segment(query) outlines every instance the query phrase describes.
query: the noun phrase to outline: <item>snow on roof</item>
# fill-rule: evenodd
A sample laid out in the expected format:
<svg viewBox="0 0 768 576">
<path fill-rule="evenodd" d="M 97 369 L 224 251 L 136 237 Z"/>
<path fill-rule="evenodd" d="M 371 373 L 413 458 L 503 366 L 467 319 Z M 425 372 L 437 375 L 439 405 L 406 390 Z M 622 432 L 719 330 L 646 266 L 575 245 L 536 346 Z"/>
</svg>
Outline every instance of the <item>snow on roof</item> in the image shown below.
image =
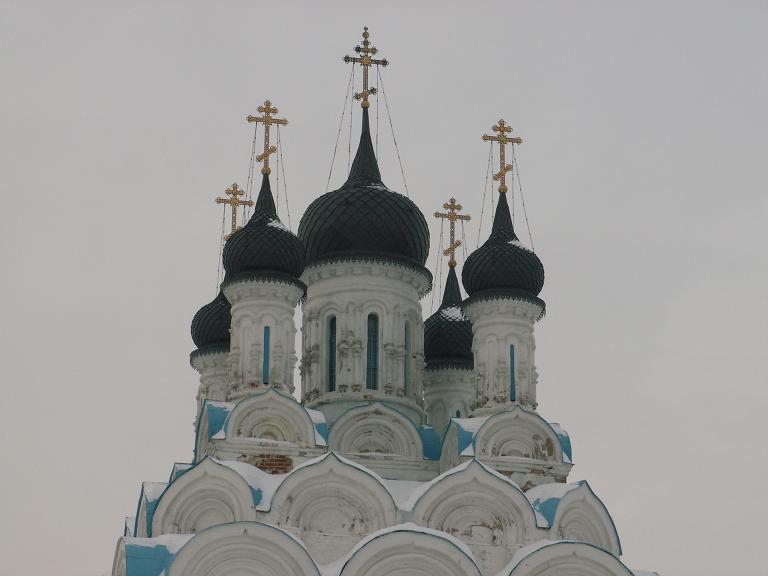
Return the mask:
<svg viewBox="0 0 768 576">
<path fill-rule="evenodd" d="M 164 482 L 143 482 L 143 495 L 146 501 L 150 502 L 154 502 L 158 500 L 168 485 L 168 483 Z"/>
<path fill-rule="evenodd" d="M 212 457 L 211 460 L 232 470 L 241 476 L 248 484 L 251 489 L 254 501 L 255 509 L 261 511 L 268 511 L 270 507 L 272 498 L 275 492 L 288 474 L 269 474 L 256 467 L 244 462 L 228 460 L 218 460 Z"/>
<path fill-rule="evenodd" d="M 499 574 L 508 574 L 521 562 L 528 556 L 543 548 L 564 541 L 554 541 L 545 539 L 543 540 L 539 540 L 526 545 L 518 549 L 513 556 L 511 561 L 507 565 Z"/>
<path fill-rule="evenodd" d="M 125 552 L 126 576 L 159 576 L 165 572 L 173 560 L 174 556 L 182 546 L 194 536 L 193 534 L 169 534 L 151 538 L 141 538 L 127 537 L 123 539 L 123 543 Z"/>
<path fill-rule="evenodd" d="M 219 438 L 219 432 L 223 432 L 225 422 L 234 407 L 234 404 L 224 402 L 207 400 L 205 403 L 205 408 L 208 421 L 208 439 Z"/>
<path fill-rule="evenodd" d="M 337 561 L 327 565 L 320 566 L 320 571 L 323 576 L 335 576 L 339 574 L 351 557 L 367 544 L 376 539 L 387 534 L 398 532 L 408 532 L 425 534 L 433 536 L 449 542 L 457 548 L 465 555 L 477 566 L 477 561 L 468 546 L 458 539 L 444 532 L 420 526 L 409 522 L 388 527 L 370 534 L 362 539 L 345 555 Z"/>
<path fill-rule="evenodd" d="M 385 485 L 392 496 L 399 509 L 407 509 L 406 504 L 412 493 L 423 486 L 426 482 L 403 480 L 396 480 L 384 479 Z"/>
<path fill-rule="evenodd" d="M 172 471 L 169 479 L 169 483 L 171 483 L 190 469 L 195 465 L 192 463 L 180 463 L 176 462 L 178 463 L 174 463 Z"/>
<path fill-rule="evenodd" d="M 448 321 L 455 322 L 462 322 L 466 320 L 462 311 L 459 306 L 450 306 L 439 310 L 440 317 Z"/>
<path fill-rule="evenodd" d="M 170 554 L 176 554 L 181 548 L 185 544 L 195 535 L 193 534 L 165 534 L 152 538 L 146 538 L 128 537 L 123 540 L 126 545 L 149 548 L 154 548 L 160 546 L 164 547 Z"/>
<path fill-rule="evenodd" d="M 559 440 L 562 448 L 564 459 L 568 463 L 572 463 L 572 447 L 569 435 L 558 423 L 549 423 Z"/>
<path fill-rule="evenodd" d="M 525 494 L 536 512 L 537 521 L 538 527 L 547 528 L 551 526 L 560 502 L 567 493 L 581 486 L 583 481 L 569 484 L 557 483 L 542 484 L 529 489 Z"/>
<path fill-rule="evenodd" d="M 325 415 L 320 411 L 307 408 L 302 406 L 311 419 L 315 429 L 315 441 L 318 446 L 327 446 L 328 432 L 328 426 L 326 422 Z"/>
</svg>

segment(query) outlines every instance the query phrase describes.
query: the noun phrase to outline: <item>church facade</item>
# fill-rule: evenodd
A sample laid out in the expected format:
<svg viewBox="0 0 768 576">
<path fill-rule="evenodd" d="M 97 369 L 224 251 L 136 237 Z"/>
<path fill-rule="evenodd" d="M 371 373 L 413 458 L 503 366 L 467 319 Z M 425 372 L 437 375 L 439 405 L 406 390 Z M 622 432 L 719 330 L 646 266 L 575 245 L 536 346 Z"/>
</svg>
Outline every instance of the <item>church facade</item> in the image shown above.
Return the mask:
<svg viewBox="0 0 768 576">
<path fill-rule="evenodd" d="M 490 237 L 464 261 L 461 281 L 468 297 L 463 299 L 452 244 L 442 299 L 438 310 L 424 321 L 420 301 L 432 287 L 432 274 L 425 268 L 430 242 L 426 220 L 414 201 L 384 186 L 372 145 L 368 117 L 368 67 L 387 63 L 376 59 L 366 31 L 357 57 L 345 59 L 364 70 L 361 139 L 346 182 L 337 190 L 321 195 L 307 208 L 295 235 L 279 219 L 271 189 L 269 159 L 275 148 L 265 144 L 261 186 L 251 219 L 227 239 L 223 252 L 224 279 L 218 296 L 193 316 L 191 364 L 200 376 L 193 462 L 174 464 L 166 482 L 143 482 L 135 515 L 127 520 L 115 554 L 112 576 L 638 576 L 622 563 L 620 538 L 609 512 L 587 482 L 567 482 L 574 457 L 568 433 L 538 413 L 535 325 L 544 315 L 544 268 L 537 255 L 516 236 L 506 196 L 504 146 L 517 141 L 502 120 L 487 139 L 497 142 L 501 153 L 498 199 Z M 277 112 L 268 101 L 260 110 L 267 134 Z M 460 208 L 453 199 L 445 206 L 454 221 Z M 298 307 L 302 308 L 300 327 L 293 320 Z M 297 364 L 301 382 L 293 382 Z M 294 346 L 300 328 L 301 348 Z"/>
</svg>

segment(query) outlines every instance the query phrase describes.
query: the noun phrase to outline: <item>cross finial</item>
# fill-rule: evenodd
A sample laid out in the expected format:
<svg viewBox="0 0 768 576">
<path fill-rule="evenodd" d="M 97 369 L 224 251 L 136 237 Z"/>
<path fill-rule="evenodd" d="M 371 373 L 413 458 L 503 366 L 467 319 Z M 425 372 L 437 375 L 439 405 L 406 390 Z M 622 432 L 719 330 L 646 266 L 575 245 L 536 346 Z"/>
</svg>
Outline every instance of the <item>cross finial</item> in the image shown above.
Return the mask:
<svg viewBox="0 0 768 576">
<path fill-rule="evenodd" d="M 444 255 L 449 256 L 448 266 L 452 268 L 456 266 L 455 253 L 456 249 L 462 245 L 461 240 L 455 240 L 455 225 L 457 221 L 467 221 L 471 220 L 471 215 L 460 215 L 457 213 L 463 209 L 462 205 L 457 203 L 456 198 L 450 198 L 449 202 L 442 204 L 447 213 L 435 212 L 434 217 L 441 219 L 448 219 L 450 231 L 450 244 L 443 252 Z"/>
<path fill-rule="evenodd" d="M 237 183 L 234 183 L 224 191 L 230 198 L 223 198 L 217 197 L 215 200 L 216 204 L 225 204 L 231 206 L 231 234 L 225 235 L 224 239 L 226 240 L 235 232 L 241 228 L 237 226 L 237 210 L 239 206 L 254 206 L 254 201 L 239 198 L 246 193 L 241 189 L 240 189 Z"/>
<path fill-rule="evenodd" d="M 362 100 L 361 105 L 364 109 L 370 106 L 368 97 L 377 93 L 377 88 L 368 86 L 369 76 L 369 68 L 373 65 L 380 65 L 385 67 L 390 63 L 385 59 L 375 59 L 371 57 L 376 54 L 379 50 L 370 44 L 368 28 L 364 26 L 362 46 L 358 45 L 353 49 L 361 56 L 357 57 L 352 57 L 347 55 L 342 58 L 345 63 L 357 63 L 361 65 L 363 69 L 363 88 L 362 92 L 353 94 L 356 100 Z"/>
<path fill-rule="evenodd" d="M 278 109 L 272 106 L 271 100 L 266 100 L 263 105 L 258 107 L 256 110 L 264 116 L 247 116 L 246 121 L 253 123 L 258 123 L 260 122 L 264 124 L 264 151 L 256 157 L 256 161 L 263 162 L 261 173 L 268 176 L 271 172 L 269 165 L 269 156 L 277 151 L 277 146 L 270 146 L 270 128 L 273 124 L 278 125 L 288 125 L 288 119 L 275 118 L 271 115 L 278 113 Z"/>
<path fill-rule="evenodd" d="M 497 174 L 494 174 L 493 179 L 501 182 L 498 189 L 499 193 L 506 193 L 508 189 L 505 182 L 505 177 L 506 173 L 512 170 L 512 166 L 507 164 L 505 158 L 505 150 L 506 144 L 522 144 L 522 138 L 507 136 L 512 132 L 512 128 L 506 124 L 504 120 L 500 119 L 497 124 L 491 128 L 498 135 L 491 135 L 485 134 L 481 137 L 483 141 L 494 141 L 499 143 L 499 148 L 500 170 Z"/>
</svg>

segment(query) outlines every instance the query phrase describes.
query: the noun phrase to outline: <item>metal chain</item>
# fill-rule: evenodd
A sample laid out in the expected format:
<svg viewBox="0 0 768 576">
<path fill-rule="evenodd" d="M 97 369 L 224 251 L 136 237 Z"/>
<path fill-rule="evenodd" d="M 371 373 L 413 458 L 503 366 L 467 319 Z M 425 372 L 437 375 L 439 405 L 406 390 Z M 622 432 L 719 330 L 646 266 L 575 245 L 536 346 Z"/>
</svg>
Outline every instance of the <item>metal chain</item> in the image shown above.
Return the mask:
<svg viewBox="0 0 768 576">
<path fill-rule="evenodd" d="M 282 171 L 283 181 L 283 194 L 288 222 L 289 229 L 292 229 L 291 216 L 288 201 L 287 188 L 285 172 L 285 166 L 283 149 L 280 131 L 280 127 L 278 124 L 277 129 L 278 153 L 280 160 L 279 164 Z"/>
<path fill-rule="evenodd" d="M 220 240 L 220 244 L 218 252 L 218 262 L 216 282 L 215 290 L 215 294 L 218 295 L 219 288 L 221 280 L 222 262 L 223 250 L 225 231 L 225 226 L 226 212 L 227 206 L 223 205 L 222 219 L 221 228 Z"/>
<path fill-rule="evenodd" d="M 344 100 L 344 104 L 340 120 L 333 152 L 326 188 L 326 192 L 328 191 L 332 174 L 333 167 L 335 162 L 340 135 L 346 111 L 346 107 L 349 99 L 349 93 L 353 78 L 354 67 L 353 65 L 350 75 Z"/>
<path fill-rule="evenodd" d="M 490 175 L 490 170 L 492 159 L 492 141 L 489 144 L 489 151 L 486 174 L 483 191 L 483 195 L 481 205 L 481 212 L 479 220 L 478 228 L 477 243 L 476 248 L 479 247 L 480 240 L 482 233 L 482 227 L 485 203 L 488 189 L 488 183 Z"/>
<path fill-rule="evenodd" d="M 257 122 L 254 126 L 254 133 L 250 158 L 248 177 L 246 188 L 247 200 L 252 200 L 252 196 L 253 178 L 256 152 L 257 132 L 258 125 Z M 250 217 L 250 212 L 251 208 L 249 206 L 247 209 L 247 213 Z"/>
<path fill-rule="evenodd" d="M 379 75 L 379 82 L 384 100 L 395 148 L 401 173 L 406 194 L 407 197 L 410 197 L 405 176 L 402 162 L 396 138 L 392 120 L 385 89 L 384 86 L 383 77 Z"/>
<path fill-rule="evenodd" d="M 517 176 L 517 182 L 524 214 L 524 216 L 531 246 L 531 250 L 534 250 L 534 244 L 532 236 L 532 232 L 529 223 L 523 191 L 519 174 L 518 166 L 515 154 L 515 147 L 516 146 L 512 145 L 513 162 Z"/>
</svg>

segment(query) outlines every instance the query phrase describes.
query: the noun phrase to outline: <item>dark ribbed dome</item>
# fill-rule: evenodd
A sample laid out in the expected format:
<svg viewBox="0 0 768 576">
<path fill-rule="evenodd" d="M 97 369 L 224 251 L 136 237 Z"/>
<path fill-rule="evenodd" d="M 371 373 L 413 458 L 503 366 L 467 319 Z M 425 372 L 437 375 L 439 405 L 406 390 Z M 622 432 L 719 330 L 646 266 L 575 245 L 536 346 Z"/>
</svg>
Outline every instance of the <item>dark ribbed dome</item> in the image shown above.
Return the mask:
<svg viewBox="0 0 768 576">
<path fill-rule="evenodd" d="M 501 290 L 512 291 L 534 297 L 538 296 L 544 285 L 544 269 L 542 263 L 535 253 L 520 242 L 514 231 L 505 194 L 500 194 L 491 234 L 488 240 L 467 258 L 462 271 L 462 282 L 467 293 L 471 296 L 479 292 L 489 290 Z"/>
<path fill-rule="evenodd" d="M 212 346 L 229 346 L 230 340 L 231 307 L 224 294 L 220 291 L 217 297 L 212 301 L 201 308 L 194 316 L 191 325 L 191 335 L 196 348 L 201 349 Z"/>
<path fill-rule="evenodd" d="M 425 321 L 424 328 L 424 351 L 427 371 L 442 368 L 456 368 L 473 369 L 473 358 L 472 347 L 473 335 L 470 322 L 465 317 L 461 307 L 462 300 L 455 269 L 451 266 L 447 277 L 444 294 L 441 305 L 436 312 Z"/>
<path fill-rule="evenodd" d="M 246 225 L 231 236 L 226 242 L 223 252 L 223 264 L 229 279 L 240 273 L 271 273 L 287 274 L 298 279 L 304 268 L 304 249 L 299 239 L 278 219 L 272 194 L 268 175 L 263 175 L 262 184 L 253 214 Z"/>
<path fill-rule="evenodd" d="M 390 190 L 382 183 L 370 136 L 368 110 L 363 108 L 362 131 L 358 150 L 347 181 L 340 189 L 324 194 L 311 203 L 301 220 L 297 234 L 305 246 L 307 265 L 326 258 L 370 255 L 404 260 L 419 266 L 425 265 L 429 250 L 429 231 L 424 217 L 416 205 L 407 197 Z"/>
</svg>

